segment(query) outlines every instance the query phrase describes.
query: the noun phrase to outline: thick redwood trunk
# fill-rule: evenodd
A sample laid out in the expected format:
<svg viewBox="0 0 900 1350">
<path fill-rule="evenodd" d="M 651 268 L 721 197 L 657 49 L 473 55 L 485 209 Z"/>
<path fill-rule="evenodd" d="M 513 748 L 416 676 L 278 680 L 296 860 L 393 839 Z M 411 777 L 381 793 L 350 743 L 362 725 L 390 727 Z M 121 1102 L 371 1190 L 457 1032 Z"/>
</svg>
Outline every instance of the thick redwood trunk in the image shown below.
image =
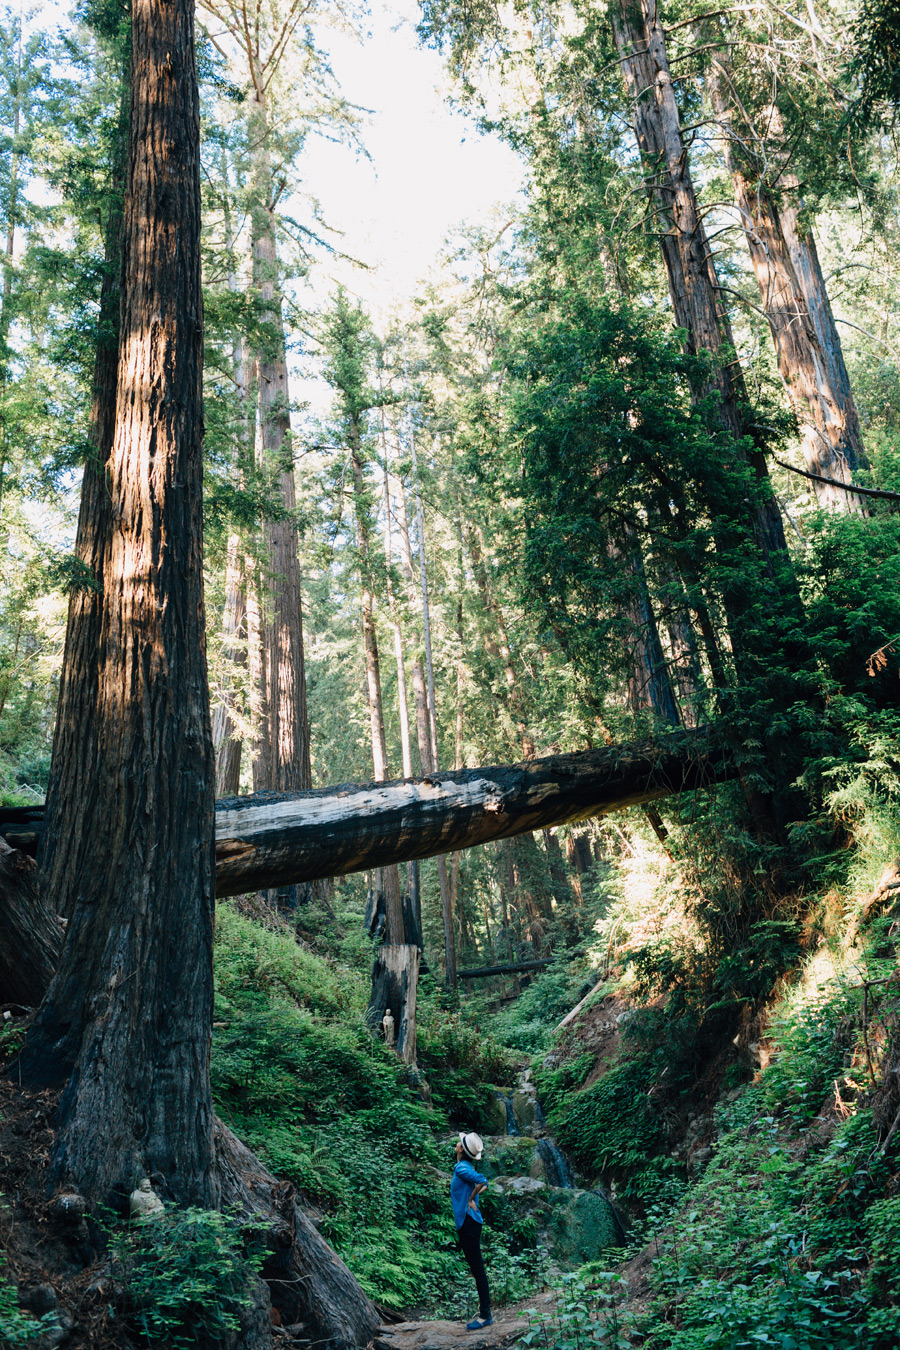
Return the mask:
<svg viewBox="0 0 900 1350">
<path fill-rule="evenodd" d="M 82 753 L 82 737 L 95 754 L 78 800 L 69 786 L 60 802 L 64 821 L 73 814 L 73 828 L 64 841 L 71 911 L 63 962 L 34 1021 L 16 1070 L 29 1083 L 63 1084 L 52 1173 L 96 1198 L 129 1192 L 140 1176 L 157 1173 L 170 1197 L 209 1206 L 216 1201 L 209 1054 L 212 1009 L 213 773 L 202 589 L 202 307 L 200 283 L 199 107 L 194 54 L 193 7 L 185 0 L 136 0 L 132 7 L 133 80 L 123 263 L 123 298 L 115 434 L 107 472 L 111 529 L 103 563 L 96 697 L 83 727 L 63 727 L 71 753 Z M 79 824 L 81 811 L 91 822 L 90 832 Z"/>
<path fill-rule="evenodd" d="M 115 431 L 120 295 L 130 100 L 130 70 L 124 74 L 116 152 L 111 169 L 110 212 L 106 222 L 103 279 L 101 287 L 93 378 L 91 449 L 84 465 L 75 552 L 84 570 L 84 580 L 70 595 L 46 812 L 41 862 L 60 913 L 69 913 L 75 898 L 71 889 L 75 878 L 68 859 L 74 843 L 91 832 L 89 785 L 94 769 L 96 724 L 94 713 L 97 696 L 103 577 L 111 520 L 111 501 L 105 477 Z M 55 847 L 62 838 L 64 847 Z"/>
<path fill-rule="evenodd" d="M 24 1007 L 35 1007 L 40 1003 L 58 966 L 63 940 L 63 927 L 58 916 L 48 904 L 45 890 L 40 886 L 34 859 L 10 846 L 5 840 L 0 839 L 0 996 L 0 1004 L 17 1004 Z"/>
<path fill-rule="evenodd" d="M 224 1124 L 217 1120 L 215 1131 L 217 1166 L 222 1206 L 264 1225 L 268 1232 L 270 1253 L 261 1269 L 283 1326 L 305 1325 L 305 1337 L 314 1344 L 332 1346 L 336 1350 L 350 1350 L 367 1345 L 380 1322 L 376 1309 L 342 1261 L 323 1240 L 303 1212 L 292 1185 L 276 1179 Z"/>
</svg>

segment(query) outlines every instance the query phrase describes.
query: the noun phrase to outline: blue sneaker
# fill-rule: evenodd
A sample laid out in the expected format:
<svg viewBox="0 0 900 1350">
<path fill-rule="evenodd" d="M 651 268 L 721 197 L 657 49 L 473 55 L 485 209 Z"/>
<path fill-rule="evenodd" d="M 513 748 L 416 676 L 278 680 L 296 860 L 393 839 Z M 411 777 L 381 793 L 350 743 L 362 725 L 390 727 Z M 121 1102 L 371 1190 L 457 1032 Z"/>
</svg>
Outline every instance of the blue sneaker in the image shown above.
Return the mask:
<svg viewBox="0 0 900 1350">
<path fill-rule="evenodd" d="M 493 1319 L 490 1315 L 486 1318 L 477 1317 L 468 1323 L 466 1329 L 472 1331 L 482 1329 L 493 1324 Z"/>
</svg>

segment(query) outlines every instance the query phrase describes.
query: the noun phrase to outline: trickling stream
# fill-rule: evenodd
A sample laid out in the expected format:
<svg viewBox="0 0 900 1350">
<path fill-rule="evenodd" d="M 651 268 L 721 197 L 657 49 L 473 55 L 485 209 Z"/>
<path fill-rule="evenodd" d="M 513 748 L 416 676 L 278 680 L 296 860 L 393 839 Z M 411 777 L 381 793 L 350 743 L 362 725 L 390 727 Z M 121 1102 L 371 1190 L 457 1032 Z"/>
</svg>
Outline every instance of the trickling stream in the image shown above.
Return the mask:
<svg viewBox="0 0 900 1350">
<path fill-rule="evenodd" d="M 624 1230 L 614 1204 L 602 1188 L 584 1189 L 574 1175 L 570 1163 L 550 1133 L 529 1071 L 522 1072 L 512 1090 L 496 1093 L 496 1134 L 486 1140 L 484 1170 L 497 1190 L 515 1210 L 536 1221 L 540 1243 L 548 1249 L 552 1263 L 561 1269 L 571 1269 L 595 1257 L 606 1247 L 620 1243 Z"/>
<path fill-rule="evenodd" d="M 564 1155 L 551 1137 L 545 1136 L 537 1141 L 536 1152 L 543 1162 L 546 1171 L 548 1183 L 553 1186 L 569 1189 L 574 1185 L 570 1168 Z"/>
</svg>

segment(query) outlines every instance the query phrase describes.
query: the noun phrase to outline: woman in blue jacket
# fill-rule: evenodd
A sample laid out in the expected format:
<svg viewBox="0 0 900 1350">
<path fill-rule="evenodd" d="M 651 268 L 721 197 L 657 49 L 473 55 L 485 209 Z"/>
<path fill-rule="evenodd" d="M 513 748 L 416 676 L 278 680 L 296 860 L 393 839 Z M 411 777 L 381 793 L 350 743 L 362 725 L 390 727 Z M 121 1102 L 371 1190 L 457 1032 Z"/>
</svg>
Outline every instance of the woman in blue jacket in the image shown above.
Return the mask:
<svg viewBox="0 0 900 1350">
<path fill-rule="evenodd" d="M 479 1316 L 467 1324 L 467 1330 L 477 1330 L 492 1324 L 489 1287 L 481 1250 L 481 1240 L 483 1217 L 480 1211 L 478 1196 L 488 1187 L 487 1179 L 476 1170 L 473 1164 L 481 1159 L 483 1154 L 483 1143 L 478 1134 L 462 1132 L 456 1147 L 456 1161 L 451 1182 L 451 1202 L 461 1248 L 469 1268 L 475 1279 L 479 1300 Z"/>
</svg>

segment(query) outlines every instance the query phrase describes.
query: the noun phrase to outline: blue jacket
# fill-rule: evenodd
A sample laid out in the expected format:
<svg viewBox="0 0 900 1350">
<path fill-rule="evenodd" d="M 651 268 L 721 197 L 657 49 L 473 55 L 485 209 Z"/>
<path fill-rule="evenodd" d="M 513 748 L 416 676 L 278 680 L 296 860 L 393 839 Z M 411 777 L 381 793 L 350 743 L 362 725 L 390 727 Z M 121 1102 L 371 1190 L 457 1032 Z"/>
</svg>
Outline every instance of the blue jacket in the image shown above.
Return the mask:
<svg viewBox="0 0 900 1350">
<path fill-rule="evenodd" d="M 467 1214 L 480 1224 L 484 1220 L 479 1208 L 479 1197 L 475 1197 L 474 1209 L 468 1209 L 469 1202 L 472 1198 L 472 1188 L 478 1184 L 487 1184 L 487 1179 L 475 1170 L 469 1161 L 461 1160 L 454 1167 L 451 1183 L 451 1201 L 454 1219 L 457 1229 L 462 1227 Z"/>
</svg>

